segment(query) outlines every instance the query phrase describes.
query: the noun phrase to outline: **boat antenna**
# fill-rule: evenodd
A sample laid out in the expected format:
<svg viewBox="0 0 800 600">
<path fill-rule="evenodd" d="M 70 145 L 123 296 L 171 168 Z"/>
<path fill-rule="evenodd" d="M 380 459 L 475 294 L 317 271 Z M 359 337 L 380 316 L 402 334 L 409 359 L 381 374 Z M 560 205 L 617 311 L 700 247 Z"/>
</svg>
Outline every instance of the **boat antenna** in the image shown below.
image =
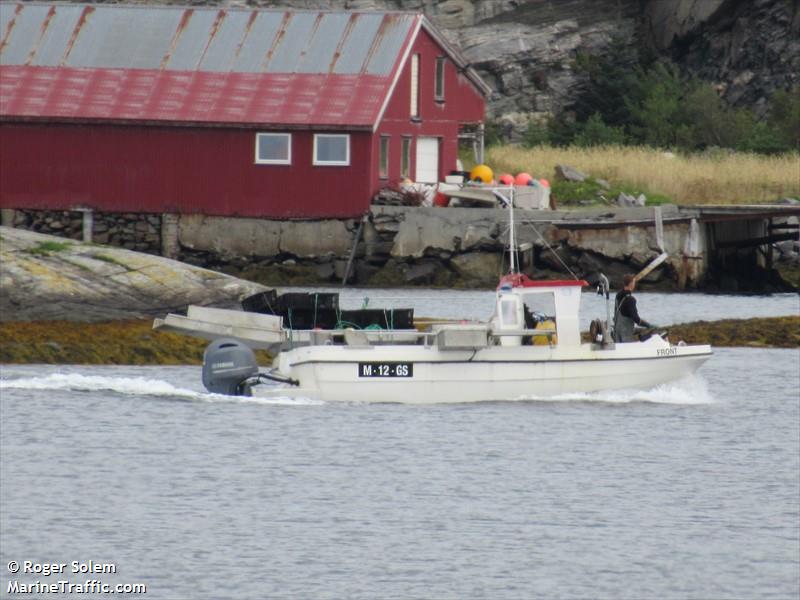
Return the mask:
<svg viewBox="0 0 800 600">
<path fill-rule="evenodd" d="M 509 273 L 513 275 L 517 273 L 518 262 L 517 257 L 517 251 L 515 231 L 514 212 L 514 190 L 513 186 L 501 188 L 509 194 L 506 197 L 498 188 L 494 188 L 492 191 L 496 198 L 504 205 L 508 207 L 509 213 Z"/>
</svg>

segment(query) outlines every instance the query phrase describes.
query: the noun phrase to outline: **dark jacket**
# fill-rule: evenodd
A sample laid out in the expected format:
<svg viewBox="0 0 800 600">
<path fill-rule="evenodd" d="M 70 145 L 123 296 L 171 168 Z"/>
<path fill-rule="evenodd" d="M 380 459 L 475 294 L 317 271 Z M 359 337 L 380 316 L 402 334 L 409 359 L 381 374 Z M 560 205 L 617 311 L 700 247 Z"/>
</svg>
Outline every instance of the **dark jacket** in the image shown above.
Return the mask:
<svg viewBox="0 0 800 600">
<path fill-rule="evenodd" d="M 636 304 L 636 300 L 630 291 L 623 289 L 616 295 L 615 304 L 614 331 L 614 340 L 617 342 L 628 342 L 637 341 L 634 332 L 635 325 L 639 325 L 643 327 L 648 327 L 651 325 L 639 317 Z"/>
</svg>

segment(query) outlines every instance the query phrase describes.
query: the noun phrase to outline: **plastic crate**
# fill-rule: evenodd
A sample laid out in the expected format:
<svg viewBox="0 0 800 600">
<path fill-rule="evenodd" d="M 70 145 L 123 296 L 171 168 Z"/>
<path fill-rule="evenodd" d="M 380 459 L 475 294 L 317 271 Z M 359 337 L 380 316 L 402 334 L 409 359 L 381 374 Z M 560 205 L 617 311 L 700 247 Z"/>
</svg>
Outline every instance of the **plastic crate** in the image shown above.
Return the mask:
<svg viewBox="0 0 800 600">
<path fill-rule="evenodd" d="M 266 314 L 278 314 L 277 294 L 275 290 L 269 290 L 267 291 L 258 293 L 241 300 L 241 306 L 244 311 Z"/>
<path fill-rule="evenodd" d="M 301 309 L 318 310 L 323 309 L 338 310 L 339 306 L 339 293 L 285 293 L 278 297 L 277 304 L 278 310 L 282 313 L 286 313 L 289 309 L 296 310 Z"/>
<path fill-rule="evenodd" d="M 295 330 L 302 329 L 334 329 L 338 321 L 338 312 L 330 309 L 300 309 L 288 309 L 285 315 L 283 315 L 284 322 L 284 326 Z"/>
<path fill-rule="evenodd" d="M 343 325 L 363 329 L 372 326 L 376 326 L 385 329 L 413 329 L 413 309 L 364 309 L 362 310 L 353 310 L 341 311 L 341 320 Z"/>
</svg>

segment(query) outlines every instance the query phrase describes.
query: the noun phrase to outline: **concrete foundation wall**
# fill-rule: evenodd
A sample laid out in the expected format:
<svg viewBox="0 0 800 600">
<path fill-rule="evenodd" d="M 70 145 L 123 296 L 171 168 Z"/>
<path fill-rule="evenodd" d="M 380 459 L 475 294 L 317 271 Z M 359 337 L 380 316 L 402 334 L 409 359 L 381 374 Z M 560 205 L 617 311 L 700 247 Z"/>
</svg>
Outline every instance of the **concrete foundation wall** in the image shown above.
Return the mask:
<svg viewBox="0 0 800 600">
<path fill-rule="evenodd" d="M 181 246 L 192 250 L 216 253 L 224 258 L 280 255 L 287 254 L 302 258 L 313 258 L 326 255 L 344 256 L 352 246 L 353 220 L 289 221 L 282 221 L 247 218 L 214 217 L 195 215 L 180 215 L 178 222 L 178 241 Z"/>
</svg>

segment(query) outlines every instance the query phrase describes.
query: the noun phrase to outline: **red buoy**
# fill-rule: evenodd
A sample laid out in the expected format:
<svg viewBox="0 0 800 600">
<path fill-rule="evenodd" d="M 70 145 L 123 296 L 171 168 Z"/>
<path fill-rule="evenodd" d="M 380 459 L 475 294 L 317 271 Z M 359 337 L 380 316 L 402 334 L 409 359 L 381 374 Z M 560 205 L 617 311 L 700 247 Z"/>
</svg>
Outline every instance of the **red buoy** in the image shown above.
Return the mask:
<svg viewBox="0 0 800 600">
<path fill-rule="evenodd" d="M 517 174 L 514 181 L 516 185 L 524 186 L 529 184 L 529 182 L 533 179 L 531 175 L 525 172 L 520 172 L 522 173 Z"/>
</svg>

